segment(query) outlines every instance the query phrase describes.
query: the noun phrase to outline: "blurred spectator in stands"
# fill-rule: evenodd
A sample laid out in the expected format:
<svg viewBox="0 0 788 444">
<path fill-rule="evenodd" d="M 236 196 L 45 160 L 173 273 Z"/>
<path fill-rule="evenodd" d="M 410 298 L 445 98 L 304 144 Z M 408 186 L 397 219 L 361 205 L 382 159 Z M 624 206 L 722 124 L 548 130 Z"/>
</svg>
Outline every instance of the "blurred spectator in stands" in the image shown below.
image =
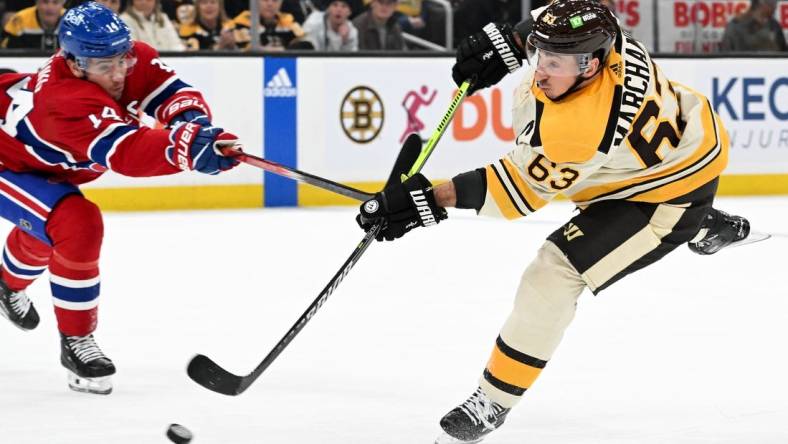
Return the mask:
<svg viewBox="0 0 788 444">
<path fill-rule="evenodd" d="M 479 31 L 487 24 L 491 22 L 502 22 L 512 24 L 520 23 L 522 16 L 522 0 L 463 0 L 458 6 L 455 11 L 454 20 L 454 33 L 455 43 L 470 35 Z"/>
<path fill-rule="evenodd" d="M 304 30 L 307 38 L 313 45 L 316 50 L 325 51 L 358 51 L 358 33 L 356 28 L 349 20 L 351 8 L 348 0 L 331 0 L 325 12 L 317 10 L 311 13 L 304 24 Z"/>
<path fill-rule="evenodd" d="M 170 19 L 162 10 L 159 0 L 129 0 L 125 10 L 120 16 L 129 27 L 133 39 L 142 41 L 161 51 L 183 51 L 184 47 Z"/>
<path fill-rule="evenodd" d="M 306 19 L 313 11 L 319 9 L 313 4 L 312 0 L 283 0 L 281 11 L 293 15 L 295 21 L 302 25 L 305 23 Z"/>
<path fill-rule="evenodd" d="M 328 3 L 323 0 L 283 0 L 281 8 L 281 12 L 293 15 L 295 21 L 302 25 L 311 12 L 315 10 L 324 10 Z M 244 11 L 249 9 L 249 0 L 226 0 L 225 7 L 228 16 L 235 17 Z M 360 2 L 362 0 L 352 0 Z"/>
<path fill-rule="evenodd" d="M 173 23 L 177 25 L 179 21 L 179 10 L 185 6 L 189 7 L 193 6 L 192 0 L 161 0 L 161 8 L 164 13 L 168 16 Z"/>
<path fill-rule="evenodd" d="M 245 11 L 249 9 L 249 0 L 225 0 L 225 11 L 229 17 L 236 17 Z"/>
<path fill-rule="evenodd" d="M 193 23 L 195 19 L 196 14 L 196 10 L 195 5 L 190 2 L 188 3 L 183 2 L 178 5 L 176 9 L 174 18 L 167 13 L 165 3 L 170 3 L 163 0 L 162 7 L 163 11 L 168 15 L 175 26 L 177 31 L 180 24 L 189 23 Z"/>
<path fill-rule="evenodd" d="M 426 25 L 426 8 L 423 7 L 424 0 L 398 0 L 397 6 L 395 10 L 394 14 L 403 32 L 414 34 L 424 29 Z M 363 6 L 367 9 L 372 0 L 363 0 Z"/>
<path fill-rule="evenodd" d="M 774 18 L 777 2 L 776 0 L 751 0 L 749 9 L 731 20 L 726 27 L 720 47 L 722 51 L 786 51 L 786 40 L 779 22 Z"/>
<path fill-rule="evenodd" d="M 188 50 L 228 50 L 236 48 L 233 30 L 235 26 L 234 22 L 228 18 L 224 10 L 223 0 L 195 0 L 195 4 L 192 10 L 194 14 L 190 16 L 183 14 L 179 28 L 179 35 Z M 185 5 L 180 8 L 178 12 L 187 11 Z"/>
<path fill-rule="evenodd" d="M 0 0 L 0 8 L 3 12 L 2 21 L 2 28 L 6 25 L 12 16 L 23 9 L 28 8 L 35 5 L 35 0 L 5 0 L 4 2 Z"/>
<path fill-rule="evenodd" d="M 95 0 L 96 2 L 101 4 L 107 7 L 117 14 L 120 14 L 121 5 L 121 1 L 119 0 Z"/>
<path fill-rule="evenodd" d="M 406 47 L 400 26 L 394 14 L 397 4 L 397 0 L 372 0 L 367 11 L 354 19 L 353 23 L 358 30 L 359 38 L 359 48 L 363 50 L 405 50 Z"/>
<path fill-rule="evenodd" d="M 23 9 L 12 16 L 4 28 L 4 33 L 0 48 L 18 48 L 56 50 L 59 46 L 57 38 L 57 28 L 61 17 L 64 12 L 64 0 L 37 0 L 34 6 Z"/>
<path fill-rule="evenodd" d="M 291 14 L 281 12 L 282 0 L 259 0 L 260 44 L 265 51 L 280 51 L 287 48 L 298 49 L 303 48 L 304 31 Z M 235 41 L 240 48 L 247 49 L 251 46 L 251 36 L 250 32 L 251 22 L 250 10 L 243 12 L 234 19 L 235 25 Z"/>
<path fill-rule="evenodd" d="M 348 4 L 350 5 L 351 11 L 350 19 L 353 19 L 362 13 L 366 12 L 369 0 L 348 0 Z M 319 10 L 324 11 L 332 0 L 311 0 L 314 7 Z"/>
<path fill-rule="evenodd" d="M 358 16 L 366 12 L 367 8 L 366 3 L 362 0 L 350 0 L 349 3 L 351 8 L 351 12 L 350 19 L 353 20 Z M 325 4 L 328 0 L 320 0 Z"/>
<path fill-rule="evenodd" d="M 427 9 L 423 7 L 423 0 L 399 0 L 397 8 L 397 16 L 400 26 L 404 32 L 411 33 L 415 33 L 421 30 L 426 26 L 427 20 L 426 13 Z"/>
</svg>

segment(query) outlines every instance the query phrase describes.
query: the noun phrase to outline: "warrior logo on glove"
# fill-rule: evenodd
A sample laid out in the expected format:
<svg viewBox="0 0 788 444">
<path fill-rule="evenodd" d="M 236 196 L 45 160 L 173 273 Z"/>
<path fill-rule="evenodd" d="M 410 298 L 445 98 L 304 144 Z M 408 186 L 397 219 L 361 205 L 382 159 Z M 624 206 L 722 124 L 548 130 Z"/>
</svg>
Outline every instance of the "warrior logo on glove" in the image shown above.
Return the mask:
<svg viewBox="0 0 788 444">
<path fill-rule="evenodd" d="M 411 197 L 415 205 L 422 222 L 422 225 L 426 227 L 436 225 L 437 222 L 428 202 L 423 190 L 419 189 L 410 192 Z M 425 190 L 431 192 L 431 188 Z"/>
<path fill-rule="evenodd" d="M 507 24 L 488 23 L 480 32 L 471 35 L 462 40 L 458 46 L 456 57 L 456 62 L 452 70 L 452 77 L 459 87 L 465 80 L 472 79 L 472 84 L 468 91 L 469 95 L 479 89 L 485 88 L 496 84 L 506 75 L 513 72 L 522 66 L 525 55 L 524 49 L 516 39 L 523 38 Z"/>
<path fill-rule="evenodd" d="M 383 227 L 376 238 L 378 240 L 395 240 L 414 228 L 421 226 L 432 226 L 447 218 L 447 211 L 436 204 L 432 185 L 422 174 L 416 174 L 403 182 L 392 184 L 361 205 L 357 222 L 367 232 L 377 223 L 383 223 Z"/>
<path fill-rule="evenodd" d="M 492 43 L 503 61 L 508 68 L 509 72 L 512 73 L 522 66 L 521 61 L 513 54 L 511 46 L 507 42 L 507 41 L 501 33 L 501 31 L 495 23 L 490 23 L 483 28 Z"/>
</svg>

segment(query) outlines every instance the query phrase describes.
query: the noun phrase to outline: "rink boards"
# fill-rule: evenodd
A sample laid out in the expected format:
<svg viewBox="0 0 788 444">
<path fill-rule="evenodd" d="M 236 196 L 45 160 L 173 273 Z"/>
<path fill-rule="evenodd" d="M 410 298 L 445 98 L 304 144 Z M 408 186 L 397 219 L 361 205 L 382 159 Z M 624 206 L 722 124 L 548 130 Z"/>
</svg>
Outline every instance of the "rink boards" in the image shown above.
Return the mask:
<svg viewBox="0 0 788 444">
<path fill-rule="evenodd" d="M 239 135 L 251 153 L 316 174 L 372 191 L 382 184 L 403 137 L 414 131 L 427 138 L 447 107 L 455 89 L 450 79 L 451 58 L 445 57 L 362 57 L 340 58 L 318 57 L 274 57 L 263 59 L 251 57 L 165 57 L 165 61 L 177 71 L 183 80 L 201 90 L 212 107 L 215 124 Z M 732 139 L 731 160 L 722 182 L 721 193 L 739 195 L 788 194 L 788 76 L 785 69 L 788 58 L 760 59 L 756 58 L 712 59 L 656 59 L 669 78 L 703 92 L 721 115 Z M 246 207 L 345 204 L 351 201 L 288 180 L 276 178 L 249 166 L 243 166 L 215 178 L 194 173 L 135 180 L 111 173 L 84 187 L 87 194 L 106 209 L 124 210 Z M 430 178 L 445 179 L 495 160 L 514 146 L 511 114 L 512 94 L 522 75 L 513 74 L 497 86 L 471 96 L 464 103 L 424 171 Z M 40 58 L 2 58 L 2 67 L 24 72 L 34 71 L 44 60 Z"/>
</svg>

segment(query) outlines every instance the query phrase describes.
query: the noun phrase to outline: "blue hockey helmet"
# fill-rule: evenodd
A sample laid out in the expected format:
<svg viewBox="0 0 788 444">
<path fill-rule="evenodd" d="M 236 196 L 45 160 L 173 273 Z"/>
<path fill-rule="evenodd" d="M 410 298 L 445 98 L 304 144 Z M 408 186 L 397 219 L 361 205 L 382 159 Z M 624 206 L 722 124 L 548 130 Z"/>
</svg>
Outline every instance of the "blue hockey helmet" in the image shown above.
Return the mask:
<svg viewBox="0 0 788 444">
<path fill-rule="evenodd" d="M 82 70 L 87 68 L 87 58 L 107 58 L 127 53 L 132 49 L 133 44 L 129 27 L 110 9 L 92 0 L 68 10 L 62 18 L 58 35 L 61 48 L 67 57 L 73 57 Z"/>
</svg>

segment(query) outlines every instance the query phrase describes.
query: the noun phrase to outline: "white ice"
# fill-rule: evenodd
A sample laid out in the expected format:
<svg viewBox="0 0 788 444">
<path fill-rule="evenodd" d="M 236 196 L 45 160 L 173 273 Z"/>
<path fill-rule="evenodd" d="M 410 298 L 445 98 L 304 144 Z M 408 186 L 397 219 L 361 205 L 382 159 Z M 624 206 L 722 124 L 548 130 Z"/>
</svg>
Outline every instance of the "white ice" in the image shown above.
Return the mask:
<svg viewBox="0 0 788 444">
<path fill-rule="evenodd" d="M 246 393 L 229 398 L 205 390 L 186 377 L 185 366 L 192 354 L 203 352 L 236 374 L 250 371 L 307 307 L 362 237 L 350 208 L 130 214 L 108 214 L 102 260 L 102 293 L 97 341 L 118 366 L 114 393 L 107 397 L 70 392 L 59 359 L 59 346 L 46 276 L 28 290 L 43 318 L 37 330 L 23 333 L 0 318 L 0 444 L 87 444 L 164 443 L 166 425 L 175 422 L 192 429 L 195 443 L 322 443 L 431 443 L 438 432 L 438 419 L 473 391 L 511 302 L 521 273 L 547 235 L 572 216 L 570 205 L 558 202 L 519 222 L 492 221 L 459 210 L 438 227 L 420 230 L 395 243 L 374 244 L 302 333 Z M 504 426 L 484 443 L 785 444 L 788 440 L 788 299 L 786 263 L 788 199 L 784 198 L 720 199 L 716 207 L 748 216 L 757 230 L 779 234 L 769 241 L 724 251 L 712 257 L 698 257 L 683 247 L 656 264 L 621 281 L 597 297 L 584 293 L 577 315 L 555 357 Z"/>
</svg>

